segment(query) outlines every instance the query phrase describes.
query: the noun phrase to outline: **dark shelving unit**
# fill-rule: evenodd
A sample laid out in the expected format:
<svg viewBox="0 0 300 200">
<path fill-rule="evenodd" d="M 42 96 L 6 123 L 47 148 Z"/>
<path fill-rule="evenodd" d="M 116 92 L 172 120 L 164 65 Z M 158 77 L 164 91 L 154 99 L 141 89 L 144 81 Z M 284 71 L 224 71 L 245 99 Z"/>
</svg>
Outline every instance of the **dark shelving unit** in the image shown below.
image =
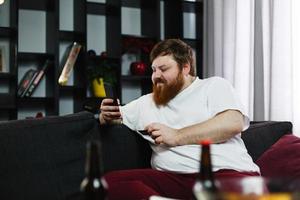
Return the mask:
<svg viewBox="0 0 300 200">
<path fill-rule="evenodd" d="M 17 35 L 16 33 L 16 29 L 7 27 L 0 27 L 0 37 L 3 38 L 12 38 L 16 36 Z"/>
<path fill-rule="evenodd" d="M 53 102 L 54 98 L 48 97 L 28 97 L 30 98 L 25 97 L 23 98 L 18 98 L 17 100 L 18 106 L 26 105 L 27 106 L 32 106 L 34 104 L 39 106 L 42 105 L 49 105 L 53 104 Z"/>
<path fill-rule="evenodd" d="M 0 109 L 5 111 L 9 113 L 10 113 L 10 110 L 14 110 L 16 106 L 15 105 L 15 99 L 14 95 L 10 94 L 0 94 Z"/>
<path fill-rule="evenodd" d="M 17 76 L 17 45 L 18 33 L 17 24 L 18 14 L 16 11 L 18 5 L 17 1 L 10 1 L 8 6 L 9 10 L 9 27 L 0 27 L 0 39 L 9 42 L 8 48 L 5 52 L 9 54 L 7 66 L 7 71 L 3 72 L 0 72 L 0 84 L 7 87 L 7 93 L 0 93 L 0 108 L 1 118 L 6 116 L 6 119 L 15 119 L 17 115 L 16 97 L 16 92 L 17 82 L 16 84 Z"/>
<path fill-rule="evenodd" d="M 151 77 L 150 76 L 142 75 L 144 76 L 136 75 L 123 75 L 121 78 L 122 80 L 127 81 L 143 81 L 141 80 L 151 81 Z"/>
<path fill-rule="evenodd" d="M 77 42 L 81 43 L 85 41 L 84 37 L 85 39 L 85 34 L 82 32 L 66 31 L 59 31 L 59 38 L 60 40 L 69 41 L 79 41 Z"/>
<path fill-rule="evenodd" d="M 6 72 L 1 72 L 0 75 L 0 79 L 3 80 L 9 80 L 15 77 L 13 74 Z"/>
<path fill-rule="evenodd" d="M 100 58 L 98 55 L 94 57 L 87 56 L 87 36 L 87 15 L 96 15 L 105 16 L 106 48 L 102 51 L 106 51 L 108 58 L 118 65 L 116 69 L 117 82 L 115 90 L 122 103 L 122 89 L 124 85 L 131 84 L 139 86 L 143 95 L 152 91 L 151 70 L 148 70 L 146 74 L 142 76 L 138 76 L 129 74 L 122 74 L 122 57 L 128 50 L 125 42 L 131 39 L 142 43 L 151 42 L 154 44 L 161 40 L 161 31 L 165 31 L 164 32 L 163 38 L 180 38 L 192 46 L 197 52 L 197 72 L 199 77 L 202 77 L 202 69 L 203 5 L 203 1 L 189 2 L 181 0 L 153 0 L 149 1 L 131 0 L 108 0 L 104 3 L 89 2 L 85 0 L 73 0 L 72 16 L 73 24 L 72 23 L 73 30 L 60 30 L 60 19 L 64 13 L 60 13 L 61 0 L 9 0 L 9 27 L 0 27 L 0 38 L 9 42 L 9 72 L 0 72 L 0 84 L 5 83 L 7 86 L 7 93 L 0 93 L 0 107 L 1 117 L 5 114 L 8 120 L 14 119 L 18 119 L 18 112 L 23 109 L 30 110 L 36 110 L 43 106 L 46 116 L 53 115 L 60 115 L 61 106 L 59 101 L 63 98 L 69 98 L 73 103 L 73 112 L 78 112 L 85 109 L 86 105 L 100 105 L 102 98 L 94 97 L 88 95 L 89 88 L 90 84 L 87 78 L 86 70 L 89 62 L 93 61 L 97 63 Z M 19 16 L 20 10 L 33 11 L 40 11 L 45 13 L 45 52 L 18 51 L 18 47 L 19 41 L 20 21 Z M 44 77 L 45 81 L 45 95 L 22 98 L 17 97 L 16 92 L 18 88 L 18 82 L 22 77 L 20 69 L 24 70 L 25 66 L 32 65 L 35 69 L 40 69 L 46 60 L 50 60 L 54 63 L 46 72 Z M 59 86 L 58 81 L 62 68 L 61 58 L 62 50 L 61 45 L 71 44 L 76 41 L 81 44 L 82 48 L 75 65 L 73 69 L 73 84 L 65 86 Z M 122 8 L 133 8 L 140 10 L 140 35 L 122 33 Z M 196 13 L 196 38 L 192 39 L 188 38 L 184 38 L 183 29 L 184 26 L 183 13 Z M 140 60 L 144 62 L 150 67 L 149 54 L 137 46 L 136 53 Z M 161 11 L 161 2 L 163 2 L 163 14 Z M 163 30 L 161 30 L 161 23 L 164 23 Z M 164 21 L 160 22 L 163 17 Z"/>
<path fill-rule="evenodd" d="M 197 67 L 197 74 L 201 79 L 203 75 L 202 73 L 203 47 L 203 1 L 190 2 L 186 1 L 176 0 L 164 0 L 164 15 L 165 21 L 164 25 L 165 33 L 165 38 L 180 38 L 194 48 L 196 52 Z M 196 17 L 196 38 L 192 39 L 184 38 L 183 27 L 183 12 L 191 13 L 195 13 Z M 174 26 L 174 22 L 176 22 L 176 26 Z"/>
<path fill-rule="evenodd" d="M 55 55 L 54 54 L 42 53 L 36 53 L 24 52 L 20 52 L 22 53 L 18 53 L 18 58 L 17 58 L 19 62 L 37 62 L 42 63 L 47 59 L 53 60 Z"/>
</svg>

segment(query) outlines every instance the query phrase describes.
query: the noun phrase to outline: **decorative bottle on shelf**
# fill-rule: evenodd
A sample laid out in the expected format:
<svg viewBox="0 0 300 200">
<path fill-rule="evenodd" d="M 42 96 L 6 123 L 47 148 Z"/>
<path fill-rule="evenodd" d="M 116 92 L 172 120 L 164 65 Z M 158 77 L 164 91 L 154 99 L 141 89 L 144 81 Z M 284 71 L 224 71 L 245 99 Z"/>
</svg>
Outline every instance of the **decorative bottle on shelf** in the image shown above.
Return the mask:
<svg viewBox="0 0 300 200">
<path fill-rule="evenodd" d="M 215 184 L 214 175 L 213 176 L 211 157 L 210 151 L 210 147 L 211 141 L 209 140 L 202 140 L 200 143 L 202 148 L 201 153 L 200 168 L 200 172 L 198 178 L 197 178 L 193 188 L 193 194 L 194 199 L 199 200 L 215 200 L 219 199 L 217 194 L 218 193 L 217 188 Z"/>
<path fill-rule="evenodd" d="M 87 144 L 87 151 L 86 164 L 85 168 L 86 176 L 83 180 L 80 186 L 81 193 L 84 200 L 104 200 L 105 198 L 105 188 L 103 184 L 103 181 L 101 181 L 102 169 L 100 162 L 100 146 L 99 142 L 95 141 L 89 141 Z"/>
</svg>

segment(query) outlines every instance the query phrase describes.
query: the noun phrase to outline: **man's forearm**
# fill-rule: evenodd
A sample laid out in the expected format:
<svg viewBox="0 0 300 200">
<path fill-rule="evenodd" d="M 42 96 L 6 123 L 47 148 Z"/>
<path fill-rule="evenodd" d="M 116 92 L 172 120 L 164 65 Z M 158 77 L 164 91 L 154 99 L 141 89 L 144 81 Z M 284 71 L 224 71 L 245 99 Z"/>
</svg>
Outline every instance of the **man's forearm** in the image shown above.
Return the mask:
<svg viewBox="0 0 300 200">
<path fill-rule="evenodd" d="M 179 130 L 177 136 L 176 140 L 178 145 L 195 144 L 204 139 L 210 139 L 214 143 L 221 143 L 226 141 L 242 131 L 244 122 L 243 115 L 239 111 L 233 110 L 227 110 L 208 120 L 204 122 L 183 128 Z"/>
</svg>

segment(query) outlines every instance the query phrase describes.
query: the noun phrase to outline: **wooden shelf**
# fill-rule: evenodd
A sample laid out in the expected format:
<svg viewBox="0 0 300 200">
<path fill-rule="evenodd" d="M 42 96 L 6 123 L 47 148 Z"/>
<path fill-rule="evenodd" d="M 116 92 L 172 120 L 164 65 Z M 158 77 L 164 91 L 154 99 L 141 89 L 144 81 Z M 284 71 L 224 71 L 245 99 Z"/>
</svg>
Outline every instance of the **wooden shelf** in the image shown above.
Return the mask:
<svg viewBox="0 0 300 200">
<path fill-rule="evenodd" d="M 122 7 L 127 7 L 136 8 L 140 8 L 141 6 L 141 2 L 138 0 L 128 0 L 120 2 L 122 3 Z"/>
<path fill-rule="evenodd" d="M 12 38 L 17 36 L 17 32 L 15 28 L 4 27 L 0 27 L 0 37 L 3 38 Z"/>
<path fill-rule="evenodd" d="M 89 56 L 86 58 L 92 61 L 97 61 L 95 62 L 103 60 L 104 58 L 103 58 L 99 55 L 95 55 L 97 56 Z M 119 63 L 120 62 L 120 58 L 106 57 L 105 58 L 106 60 L 107 58 L 108 62 Z"/>
<path fill-rule="evenodd" d="M 0 109 L 8 109 L 6 110 L 14 109 L 16 108 L 15 101 L 15 96 L 11 94 L 4 94 L 0 93 Z"/>
<path fill-rule="evenodd" d="M 44 105 L 48 106 L 53 104 L 54 100 L 54 98 L 52 97 L 29 97 L 19 98 L 18 96 L 17 101 L 17 105 L 19 106 L 23 105 L 40 106 L 44 106 Z"/>
<path fill-rule="evenodd" d="M 59 88 L 61 95 L 80 94 L 78 93 L 86 92 L 86 88 L 78 86 L 59 86 Z"/>
<path fill-rule="evenodd" d="M 144 75 L 146 76 L 131 75 L 122 75 L 121 78 L 122 81 L 142 81 L 144 80 L 151 81 L 151 76 L 148 76 Z"/>
<path fill-rule="evenodd" d="M 8 80 L 15 77 L 13 74 L 5 72 L 0 72 L 0 79 L 1 79 L 4 80 L 2 79 Z"/>
<path fill-rule="evenodd" d="M 54 1 L 52 0 L 37 0 L 39 1 L 33 0 L 20 0 L 19 3 L 19 9 L 22 9 L 37 10 L 54 11 Z"/>
<path fill-rule="evenodd" d="M 59 38 L 60 40 L 71 41 L 75 41 L 80 42 L 84 41 L 85 36 L 84 33 L 80 32 L 70 31 L 59 31 Z"/>
<path fill-rule="evenodd" d="M 106 8 L 106 4 L 102 3 L 88 2 L 87 3 L 87 12 L 88 14 L 101 15 L 106 15 L 107 13 Z"/>
<path fill-rule="evenodd" d="M 54 60 L 54 56 L 53 54 L 43 53 L 35 53 L 25 52 L 22 52 L 18 53 L 18 61 L 23 62 L 30 62 L 34 61 L 43 62 L 47 59 Z"/>
</svg>

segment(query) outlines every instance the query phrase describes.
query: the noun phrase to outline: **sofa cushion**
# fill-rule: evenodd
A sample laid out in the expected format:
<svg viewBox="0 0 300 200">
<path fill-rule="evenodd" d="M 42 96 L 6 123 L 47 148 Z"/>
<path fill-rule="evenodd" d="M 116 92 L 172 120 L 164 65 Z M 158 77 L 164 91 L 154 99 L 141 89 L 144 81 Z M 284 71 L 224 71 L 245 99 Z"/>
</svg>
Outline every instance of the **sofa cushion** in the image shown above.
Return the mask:
<svg viewBox="0 0 300 200">
<path fill-rule="evenodd" d="M 63 199 L 72 194 L 78 192 L 80 183 L 84 175 L 85 154 L 86 143 L 88 139 L 98 134 L 98 124 L 94 118 L 93 114 L 86 112 L 79 113 L 63 116 L 55 116 L 36 119 L 16 120 L 4 122 L 0 122 L 0 186 L 1 190 L 0 195 L 0 199 L 42 199 L 46 200 Z"/>
<path fill-rule="evenodd" d="M 104 172 L 115 170 L 119 170 L 137 168 L 150 168 L 151 149 L 147 141 L 145 140 L 135 132 L 131 130 L 125 125 L 111 125 L 106 126 L 101 126 L 101 139 L 103 152 Z"/>
<path fill-rule="evenodd" d="M 250 126 L 247 130 L 242 133 L 242 138 L 248 151 L 254 162 L 255 161 L 280 138 L 284 135 L 286 134 L 290 134 L 292 131 L 292 123 L 290 122 L 285 122 L 267 121 L 264 121 L 260 122 L 251 122 Z"/>
<path fill-rule="evenodd" d="M 261 174 L 266 177 L 279 177 L 283 178 L 287 177 L 300 178 L 300 138 L 292 134 L 288 134 L 283 136 L 273 145 L 265 152 L 263 154 L 256 162 L 261 170 Z"/>
</svg>

